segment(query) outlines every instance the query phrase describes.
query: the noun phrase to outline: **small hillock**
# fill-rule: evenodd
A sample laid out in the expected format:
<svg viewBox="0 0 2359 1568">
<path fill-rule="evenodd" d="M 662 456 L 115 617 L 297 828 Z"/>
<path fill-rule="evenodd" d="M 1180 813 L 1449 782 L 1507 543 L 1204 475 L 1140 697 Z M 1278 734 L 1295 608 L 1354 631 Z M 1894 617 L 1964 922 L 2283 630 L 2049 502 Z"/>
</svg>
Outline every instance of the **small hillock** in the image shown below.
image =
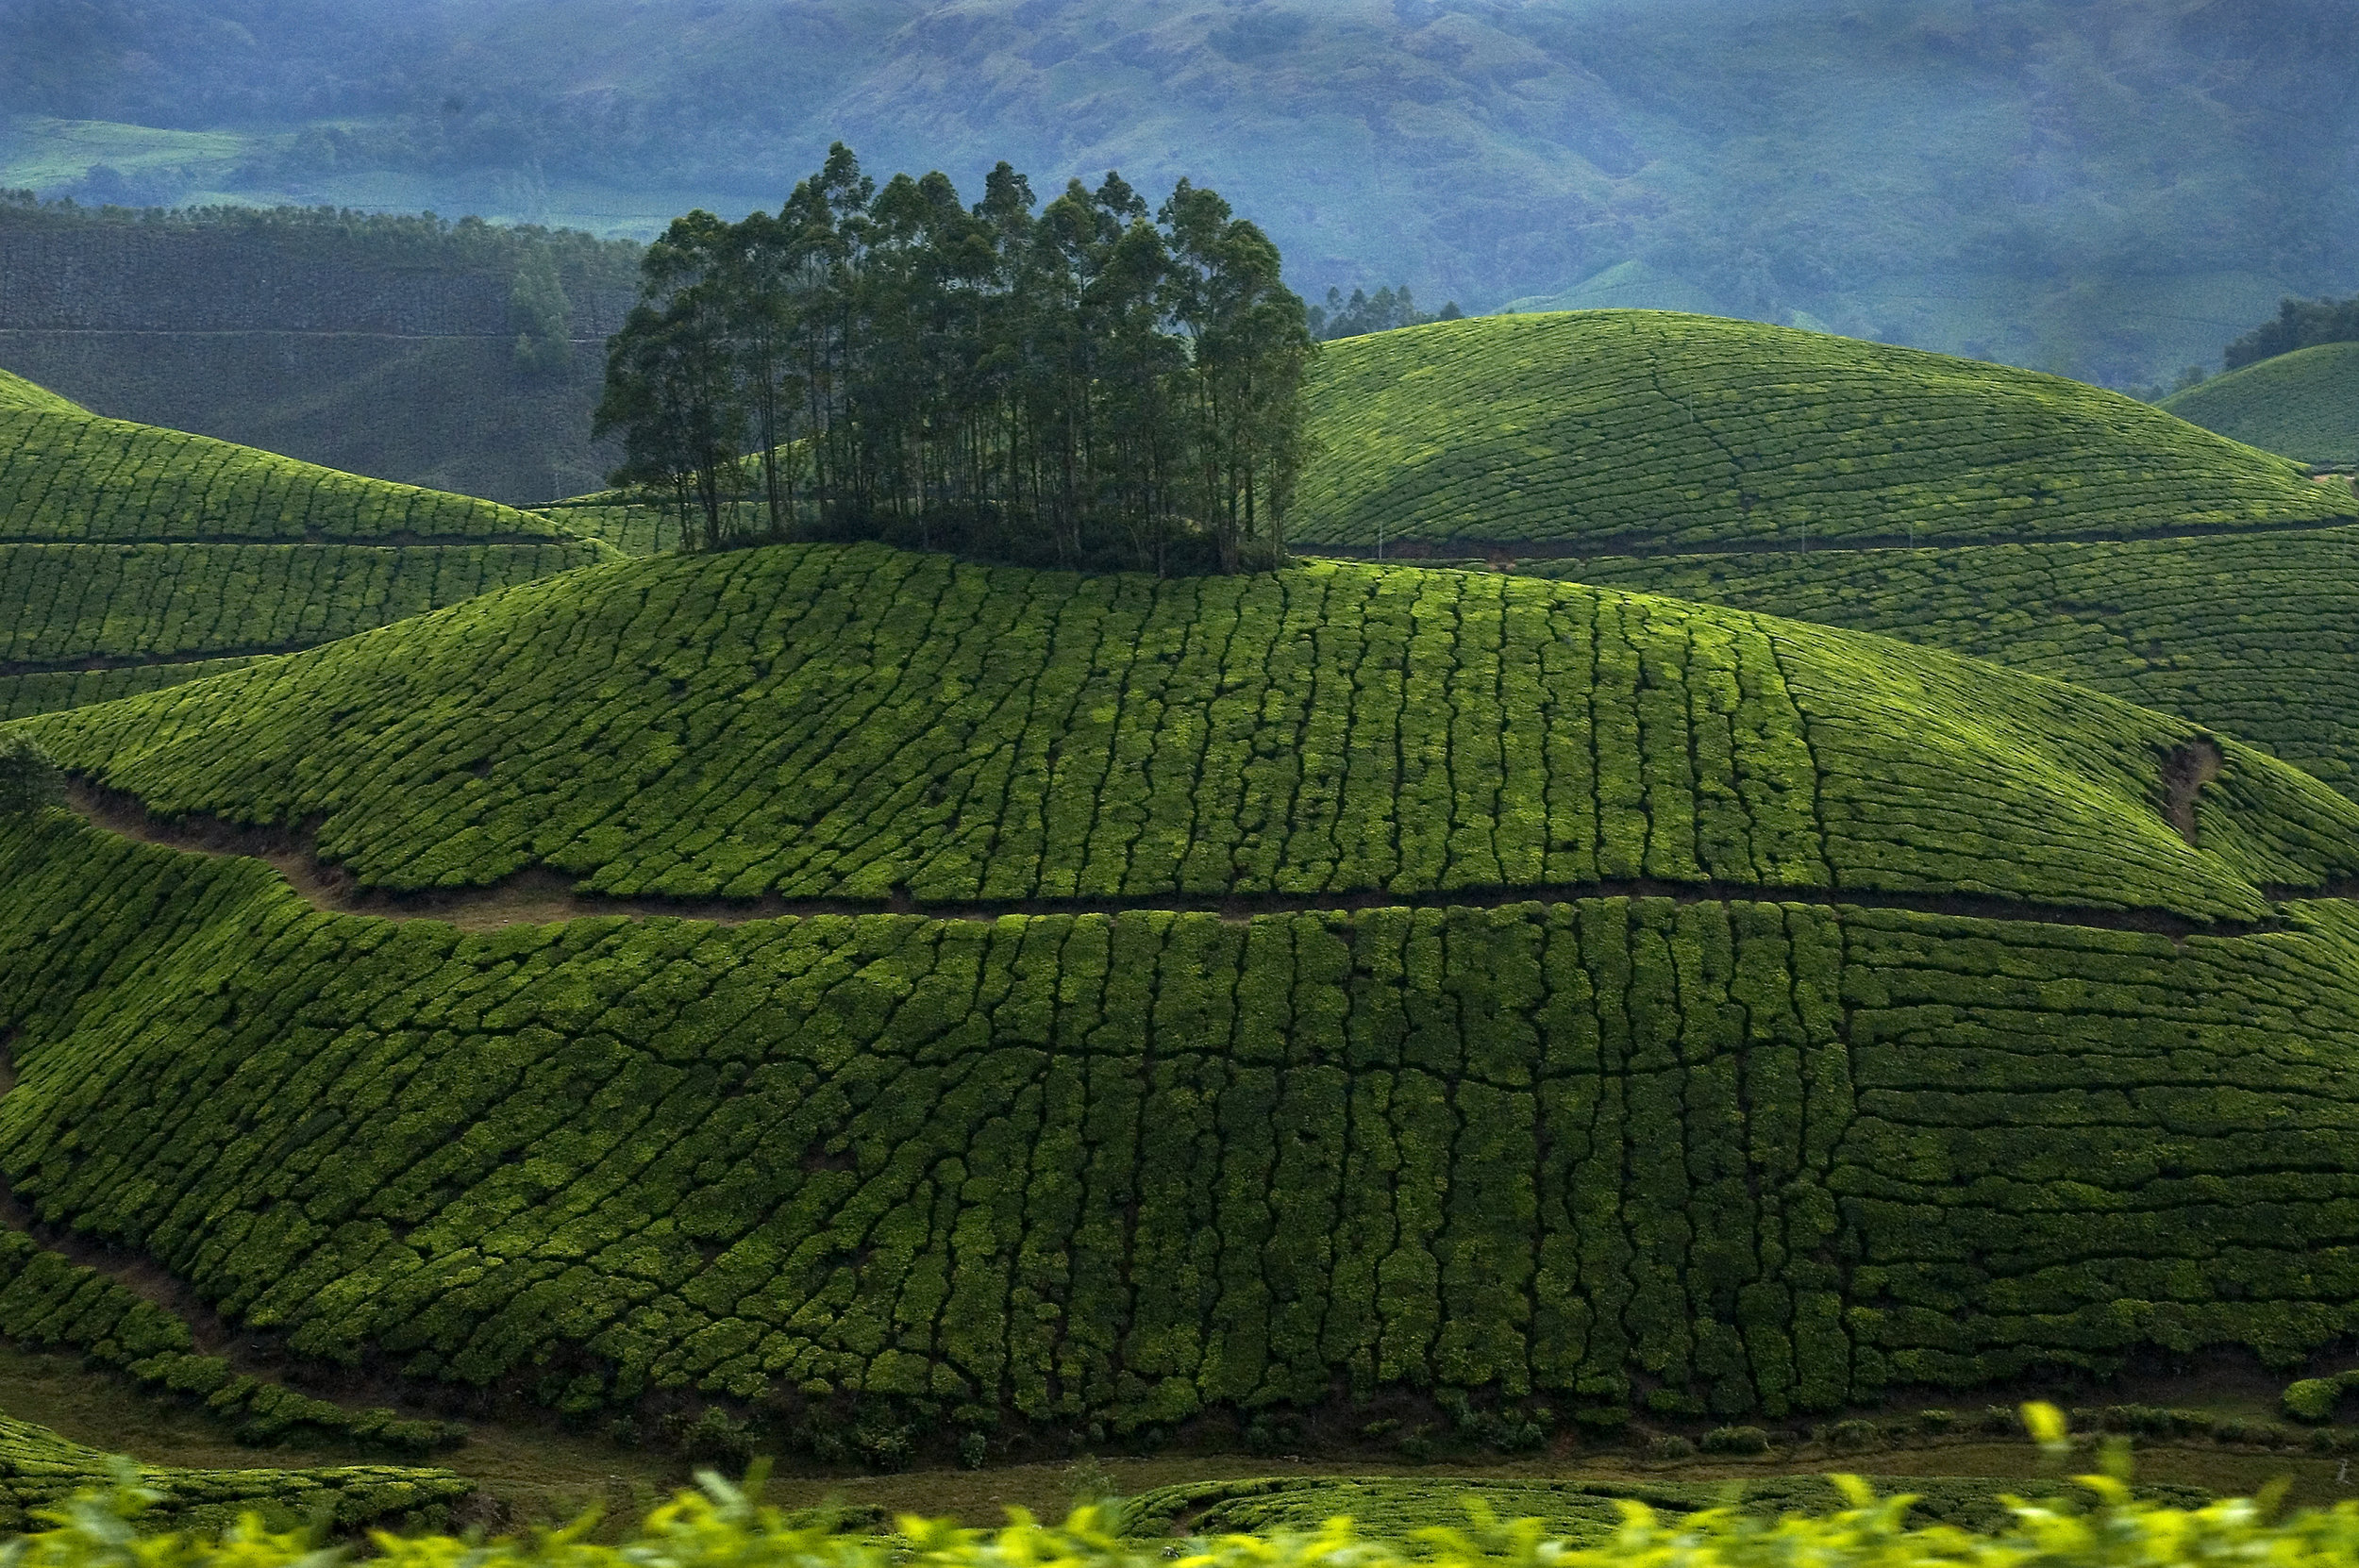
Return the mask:
<svg viewBox="0 0 2359 1568">
<path fill-rule="evenodd" d="M 1259 577 L 1164 581 L 982 568 L 872 546 L 787 546 L 579 571 L 171 691 L 21 722 L 148 843 L 59 810 L 0 826 L 0 1012 L 17 1080 L 0 1104 L 0 1171 L 42 1220 L 143 1255 L 297 1356 L 529 1396 L 579 1417 L 711 1399 L 745 1407 L 775 1441 L 893 1458 L 1014 1422 L 1130 1432 L 1297 1403 L 1452 1401 L 1506 1430 L 1827 1410 L 1905 1387 L 1975 1385 L 2229 1345 L 2289 1366 L 2359 1327 L 2359 1235 L 2349 1219 L 2359 1113 L 2359 914 L 2338 895 L 2359 864 L 2359 807 L 2234 740 L 2058 683 L 1871 637 L 1641 595 L 1503 575 L 1331 563 Z M 184 813 L 208 842 L 267 824 L 276 852 L 337 861 L 376 913 L 315 903 L 262 860 L 172 846 Z M 498 918 L 513 875 L 582 882 L 580 919 Z"/>
<path fill-rule="evenodd" d="M 1437 893 L 1643 880 L 1808 890 L 1962 892 L 2211 918 L 2256 918 L 2259 883 L 2314 886 L 2359 866 L 2359 809 L 2252 752 L 2113 700 L 1902 644 L 1527 577 L 1330 563 L 1270 576 L 1166 580 L 981 567 L 878 546 L 805 545 L 635 561 L 509 590 L 299 656 L 120 703 L 25 721 L 59 762 L 168 816 L 200 812 L 244 824 L 318 823 L 318 852 L 370 889 L 484 887 L 535 867 L 567 873 L 588 892 L 628 896 L 1001 902 Z M 2168 819 L 2164 760 L 2182 748 L 2226 747 L 2199 846 Z"/>
<path fill-rule="evenodd" d="M 2052 375 L 1790 328 L 1653 310 L 1590 310 L 1440 323 L 1326 345 L 1310 383 L 1313 450 L 1288 535 L 1306 547 L 1357 550 L 1499 545 L 1515 554 L 1887 542 L 1954 543 L 2034 541 L 2317 520 L 2359 511 L 2349 494 L 2311 486 L 2295 464 L 2220 438 L 2132 399 Z"/>
<path fill-rule="evenodd" d="M 2359 465 L 2359 342 L 2344 342 L 2306 347 L 2234 370 L 2169 397 L 2161 406 L 2177 416 L 2246 443 L 2314 464 Z"/>
<path fill-rule="evenodd" d="M 189 434 L 96 418 L 17 377 L 0 381 L 0 715 L 13 716 L 153 689 L 229 667 L 229 661 L 308 646 L 498 587 L 611 558 L 614 552 L 537 516 L 476 499 L 386 484 Z"/>
</svg>

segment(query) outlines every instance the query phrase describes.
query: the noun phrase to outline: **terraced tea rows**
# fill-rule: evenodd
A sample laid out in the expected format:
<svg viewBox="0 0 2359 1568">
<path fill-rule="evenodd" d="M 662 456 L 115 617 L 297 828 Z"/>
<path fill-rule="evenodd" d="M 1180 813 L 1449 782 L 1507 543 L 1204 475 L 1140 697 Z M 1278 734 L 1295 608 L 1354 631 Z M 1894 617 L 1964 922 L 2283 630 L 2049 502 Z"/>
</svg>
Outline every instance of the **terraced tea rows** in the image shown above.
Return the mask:
<svg viewBox="0 0 2359 1568">
<path fill-rule="evenodd" d="M 2119 536 L 2172 527 L 2283 524 L 2354 514 L 2351 497 L 2310 485 L 2297 465 L 2213 435 L 2133 400 L 2055 376 L 1786 328 L 1653 311 L 1597 310 L 1440 323 L 1328 344 L 1310 383 L 1314 448 L 1288 535 L 1311 548 L 1486 543 L 1583 550 L 1814 547 L 1877 541 L 1960 543 Z"/>
<path fill-rule="evenodd" d="M 9 831 L 0 870 L 0 1008 L 19 1078 L 0 1108 L 0 1169 L 43 1217 L 148 1252 L 239 1319 L 330 1360 L 376 1353 L 416 1377 L 516 1384 L 577 1411 L 678 1386 L 747 1399 L 843 1397 L 1139 1427 L 1200 1410 L 1436 1384 L 1610 1416 L 1631 1397 L 1668 1412 L 1823 1410 L 1897 1384 L 1970 1385 L 2064 1365 L 2107 1369 L 2141 1348 L 2247 1344 L 2280 1365 L 2351 1332 L 2358 1292 L 2359 914 L 2340 903 L 2285 905 L 2272 932 L 2188 938 L 1815 904 L 1616 898 L 1227 919 L 1166 911 L 958 922 L 877 914 L 745 923 L 588 920 L 480 935 L 313 911 L 260 863 L 136 845 L 58 813 Z"/>
<path fill-rule="evenodd" d="M 561 539 L 560 530 L 539 517 L 489 502 L 351 475 L 212 439 L 74 412 L 0 406 L 0 539 L 47 542 L 337 541 L 377 543 L 422 540 Z"/>
<path fill-rule="evenodd" d="M 2170 397 L 2161 406 L 2183 419 L 2245 442 L 2313 464 L 2359 464 L 2359 342 L 2335 342 L 2301 349 L 2235 370 Z"/>
<path fill-rule="evenodd" d="M 2359 795 L 2359 530 L 2336 529 L 2235 539 L 2211 538 L 1933 550 L 1815 551 L 1808 555 L 1703 555 L 1681 558 L 1610 558 L 1528 563 L 1523 572 L 1637 590 L 1898 636 L 2071 681 L 2241 736 L 2352 795 Z"/>
<path fill-rule="evenodd" d="M 59 761 L 170 816 L 200 811 L 248 824 L 321 820 L 319 852 L 369 886 L 412 890 L 488 885 L 535 865 L 557 868 L 602 894 L 1021 906 L 1042 900 L 1124 905 L 1253 896 L 1313 899 L 1644 883 L 1984 896 L 2241 921 L 2267 915 L 2259 885 L 2316 888 L 2355 868 L 2359 809 L 2286 767 L 2114 700 L 1902 644 L 1665 601 L 1515 577 L 1333 564 L 1261 578 L 1169 581 L 985 569 L 870 546 L 792 546 L 624 564 L 513 589 L 320 649 L 120 703 L 24 721 Z M 2165 761 L 2219 747 L 2225 772 L 2197 798 L 2167 799 Z"/>
<path fill-rule="evenodd" d="M 373 1466 L 296 1469 L 208 1470 L 141 1467 L 137 1480 L 161 1495 L 142 1522 L 150 1527 L 222 1532 L 251 1511 L 275 1529 L 295 1529 L 324 1513 L 327 1523 L 349 1530 L 371 1525 L 427 1528 L 445 1523 L 448 1506 L 468 1494 L 472 1484 L 447 1471 Z M 109 1457 L 46 1428 L 0 1415 L 0 1531 L 14 1533 L 37 1526 L 35 1511 L 62 1504 L 83 1490 L 110 1491 L 114 1481 Z"/>
<path fill-rule="evenodd" d="M 466 599 L 486 591 L 566 571 L 601 557 L 575 541 L 553 540 L 540 543 L 382 546 L 280 544 L 0 545 L 0 669 L 30 674 L 27 667 L 97 661 L 139 663 L 209 654 L 303 648 Z"/>
<path fill-rule="evenodd" d="M 613 551 L 531 515 L 479 501 L 359 478 L 204 438 L 95 418 L 18 378 L 0 383 L 0 713 L 10 717 L 157 688 L 226 668 L 226 659 L 316 643 L 494 588 L 615 557 Z"/>
</svg>

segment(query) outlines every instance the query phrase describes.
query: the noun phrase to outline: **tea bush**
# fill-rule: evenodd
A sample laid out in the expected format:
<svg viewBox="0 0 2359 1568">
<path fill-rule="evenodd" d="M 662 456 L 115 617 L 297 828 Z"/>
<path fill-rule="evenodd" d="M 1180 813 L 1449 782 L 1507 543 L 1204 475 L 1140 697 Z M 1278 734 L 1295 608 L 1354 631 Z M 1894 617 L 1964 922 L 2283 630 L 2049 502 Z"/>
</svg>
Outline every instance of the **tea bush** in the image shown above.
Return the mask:
<svg viewBox="0 0 2359 1568">
<path fill-rule="evenodd" d="M 473 1491 L 472 1483 L 446 1470 L 378 1466 L 217 1470 L 135 1466 L 68 1440 L 52 1430 L 0 1415 L 0 1535 L 42 1530 L 44 1518 L 79 1517 L 87 1529 L 115 1537 L 113 1553 L 96 1552 L 88 1560 L 125 1561 L 120 1553 L 133 1527 L 223 1535 L 247 1518 L 259 1528 L 308 1532 L 313 1526 L 352 1531 L 374 1525 L 426 1528 L 446 1523 L 449 1508 Z M 21 1540 L 0 1545 L 12 1560 L 23 1560 L 27 1544 Z M 157 1535 L 146 1550 L 170 1540 Z"/>
<path fill-rule="evenodd" d="M 464 1443 L 468 1428 L 455 1422 L 404 1417 L 387 1409 L 356 1410 L 234 1371 L 226 1359 L 199 1355 L 186 1322 L 106 1276 L 45 1251 L 22 1233 L 0 1230 L 0 1336 L 28 1345 L 77 1349 L 90 1363 L 123 1372 L 151 1390 L 187 1395 L 233 1426 L 238 1441 L 262 1446 L 290 1439 L 337 1439 L 425 1455 Z"/>
<path fill-rule="evenodd" d="M 950 921 L 876 913 L 746 922 L 595 919 L 482 932 L 314 911 L 264 865 L 121 841 L 57 812 L 7 832 L 0 866 L 0 1011 L 19 1076 L 0 1107 L 0 1169 L 42 1216 L 151 1255 L 237 1320 L 328 1361 L 373 1356 L 412 1376 L 512 1387 L 583 1414 L 669 1388 L 744 1401 L 976 1409 L 1124 1429 L 1399 1387 L 1542 1396 L 1563 1413 L 1622 1404 L 1641 1374 L 1669 1414 L 1827 1410 L 1900 1385 L 1970 1386 L 2064 1367 L 2106 1372 L 2141 1348 L 2244 1344 L 2283 1364 L 2350 1333 L 2358 1288 L 2358 915 L 2339 901 L 2286 904 L 2265 930 L 2189 937 L 1822 903 L 1631 897 L 1262 915 L 1159 910 Z"/>
<path fill-rule="evenodd" d="M 20 721 L 67 768 L 137 795 L 159 813 L 211 812 L 237 822 L 321 821 L 318 852 L 371 887 L 481 887 L 539 864 L 606 894 L 1026 907 L 1032 900 L 1171 902 L 1698 884 L 1982 897 L 2248 922 L 2268 914 L 2261 886 L 2315 887 L 2359 867 L 2359 808 L 2260 754 L 2113 699 L 1898 642 L 1609 591 L 1493 575 L 1330 563 L 1254 578 L 1163 580 L 987 568 L 874 546 L 805 545 L 628 562 L 517 587 L 306 653 L 109 705 Z M 2195 845 L 2167 820 L 2166 759 L 2217 742 L 2225 771 L 2194 800 Z"/>
<path fill-rule="evenodd" d="M 1527 563 L 1521 570 L 1539 575 L 1656 592 L 1903 638 L 2071 681 L 2241 736 L 2359 797 L 2359 528 L 2086 543 L 1647 558 L 1626 557 Z"/>
<path fill-rule="evenodd" d="M 1657 311 L 1601 310 L 1467 319 L 1327 344 L 1308 386 L 1313 443 L 1288 535 L 1310 547 L 1476 542 L 1698 549 L 1741 544 L 1803 547 L 1915 537 L 1923 543 L 2016 542 L 2147 532 L 2165 525 L 2265 523 L 2353 515 L 2352 495 L 2311 485 L 2300 467 L 2115 393 L 2039 373 L 1782 327 Z"/>
</svg>

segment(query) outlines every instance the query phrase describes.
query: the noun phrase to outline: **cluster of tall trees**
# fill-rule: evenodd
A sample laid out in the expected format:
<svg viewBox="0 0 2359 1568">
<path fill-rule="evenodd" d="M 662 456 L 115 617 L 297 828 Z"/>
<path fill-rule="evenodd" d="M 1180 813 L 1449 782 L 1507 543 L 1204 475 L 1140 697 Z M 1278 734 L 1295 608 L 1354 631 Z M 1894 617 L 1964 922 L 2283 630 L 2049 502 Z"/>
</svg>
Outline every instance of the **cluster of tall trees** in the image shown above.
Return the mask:
<svg viewBox="0 0 2359 1568">
<path fill-rule="evenodd" d="M 1304 455 L 1300 387 L 1313 346 L 1303 302 L 1282 283 L 1278 249 L 1214 192 L 1182 180 L 1157 210 L 1113 173 L 1093 191 L 1078 180 L 1043 208 L 1022 175 L 1001 162 L 970 207 L 942 173 L 874 183 L 841 142 L 778 209 L 729 224 L 700 210 L 677 220 L 644 256 L 640 301 L 611 342 L 597 431 L 619 436 L 626 458 L 613 481 L 668 495 L 700 547 L 794 538 L 868 538 L 1066 565 L 1235 571 L 1282 555 L 1284 517 Z"/>
<path fill-rule="evenodd" d="M 2286 298 L 2281 302 L 2278 317 L 2256 327 L 2231 342 L 2223 353 L 2223 369 L 2231 370 L 2302 348 L 2332 342 L 2359 341 L 2359 296 L 2342 300 L 2324 298 L 2314 301 Z"/>
<path fill-rule="evenodd" d="M 1464 314 L 1454 300 L 1447 303 L 1439 313 L 1428 314 L 1418 309 L 1411 288 L 1405 284 L 1397 287 L 1381 287 L 1372 297 L 1357 287 L 1347 299 L 1337 287 L 1328 289 L 1324 306 L 1313 305 L 1307 311 L 1312 336 L 1321 341 L 1331 341 L 1435 322 L 1460 320 Z"/>
</svg>

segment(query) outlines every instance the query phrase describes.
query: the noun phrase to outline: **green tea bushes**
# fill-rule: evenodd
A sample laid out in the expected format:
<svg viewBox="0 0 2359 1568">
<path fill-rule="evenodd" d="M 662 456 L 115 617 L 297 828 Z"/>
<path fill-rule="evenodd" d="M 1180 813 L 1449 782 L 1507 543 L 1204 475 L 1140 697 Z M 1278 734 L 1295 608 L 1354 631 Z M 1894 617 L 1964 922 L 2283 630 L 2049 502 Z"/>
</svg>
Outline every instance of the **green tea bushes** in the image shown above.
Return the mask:
<svg viewBox="0 0 2359 1568">
<path fill-rule="evenodd" d="M 507 1384 L 583 1413 L 670 1388 L 737 1399 L 907 1401 L 1125 1428 L 1397 1388 L 1473 1392 L 1488 1406 L 1737 1415 L 1830 1409 L 1897 1385 L 1970 1385 L 2065 1367 L 2108 1370 L 2142 1348 L 2244 1344 L 2283 1364 L 2351 1332 L 2357 1299 L 2359 919 L 2341 904 L 2289 904 L 2265 932 L 2191 937 L 1788 901 L 1618 897 L 1224 917 L 1174 910 L 947 921 L 885 914 L 713 924 L 599 919 L 486 932 L 316 912 L 259 862 L 181 854 L 112 838 L 59 811 L 9 834 L 0 870 L 0 1008 L 19 1081 L 0 1106 L 0 1168 L 42 1217 L 149 1254 L 239 1322 L 284 1333 L 297 1353 L 472 1385 Z"/>
<path fill-rule="evenodd" d="M 1042 900 L 1156 904 L 1631 886 L 1748 887 L 1983 897 L 2234 921 L 2267 915 L 2258 886 L 2316 887 L 2359 863 L 2359 809 L 2286 766 L 2111 698 L 1884 640 L 1643 596 L 1507 575 L 1330 563 L 1251 578 L 1163 580 L 987 568 L 875 546 L 798 545 L 603 566 L 494 593 L 339 643 L 112 705 L 24 721 L 59 763 L 171 815 L 202 811 L 250 824 L 318 821 L 320 856 L 390 890 L 484 886 L 535 865 L 559 869 L 594 893 L 1023 908 Z M 2217 745 L 2224 771 L 2190 800 L 2195 842 L 2172 825 L 2164 776 L 2174 754 Z"/>
<path fill-rule="evenodd" d="M 142 1466 L 133 1473 L 134 1483 L 154 1494 L 140 1517 L 142 1528 L 222 1532 L 250 1513 L 266 1527 L 291 1531 L 317 1522 L 349 1530 L 370 1526 L 424 1528 L 447 1523 L 449 1506 L 470 1493 L 473 1484 L 449 1471 L 382 1466 L 347 1466 L 293 1470 L 259 1469 L 205 1470 Z M 110 1493 L 118 1483 L 117 1460 L 43 1427 L 0 1415 L 0 1532 L 13 1534 L 42 1527 L 40 1515 L 84 1494 Z"/>
<path fill-rule="evenodd" d="M 467 1436 L 464 1426 L 441 1420 L 408 1418 L 385 1409 L 357 1410 L 235 1371 L 225 1359 L 198 1355 L 187 1323 L 110 1277 L 50 1253 L 21 1233 L 0 1231 L 0 1334 L 23 1343 L 76 1349 L 91 1362 L 121 1372 L 151 1390 L 186 1394 L 229 1425 L 240 1442 L 260 1445 L 330 1438 L 420 1455 L 458 1446 Z"/>
<path fill-rule="evenodd" d="M 2200 383 L 2166 400 L 2162 406 L 2179 417 L 2244 442 L 2310 463 L 2350 465 L 2359 460 L 2359 343 L 2344 342 L 2313 345 L 2250 364 Z"/>
<path fill-rule="evenodd" d="M 314 540 L 554 538 L 560 530 L 539 517 L 486 501 L 364 478 L 204 437 L 80 413 L 0 405 L 0 540 L 57 542 Z"/>
<path fill-rule="evenodd" d="M 1602 310 L 1472 319 L 1378 334 L 1327 345 L 1308 384 L 1314 445 L 1288 531 L 1297 543 L 1368 551 L 1379 543 L 1705 548 L 1736 544 L 1798 548 L 1869 541 L 2012 542 L 2144 532 L 2169 525 L 2298 521 L 2352 514 L 2351 495 L 2310 484 L 2300 468 L 2112 392 L 2033 372 L 1758 324 L 1651 311 Z"/>
<path fill-rule="evenodd" d="M 1641 590 L 1891 635 L 2066 679 L 2246 738 L 2351 794 L 2359 794 L 2359 530 L 2338 529 L 2209 537 L 1971 548 L 1608 558 L 1531 563 L 1524 569 L 1541 575 Z"/>
</svg>

